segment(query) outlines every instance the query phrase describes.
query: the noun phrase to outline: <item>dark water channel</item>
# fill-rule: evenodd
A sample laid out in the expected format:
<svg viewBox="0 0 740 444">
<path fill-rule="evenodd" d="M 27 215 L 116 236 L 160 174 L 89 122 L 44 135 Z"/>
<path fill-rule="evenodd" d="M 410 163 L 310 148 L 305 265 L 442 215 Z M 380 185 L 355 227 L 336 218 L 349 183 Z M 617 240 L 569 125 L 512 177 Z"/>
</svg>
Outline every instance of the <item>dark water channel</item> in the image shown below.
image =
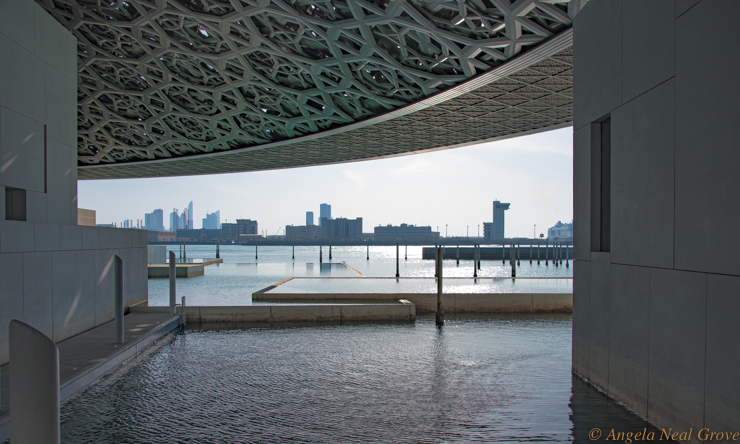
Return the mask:
<svg viewBox="0 0 740 444">
<path fill-rule="evenodd" d="M 111 375 L 62 406 L 62 441 L 68 443 L 421 443 L 548 442 L 591 442 L 587 435 L 593 427 L 612 428 L 624 431 L 644 429 L 645 423 L 571 375 L 571 315 L 450 317 L 442 329 L 437 329 L 431 317 L 418 318 L 415 324 L 336 326 L 234 330 L 189 330 L 144 359 Z"/>
</svg>

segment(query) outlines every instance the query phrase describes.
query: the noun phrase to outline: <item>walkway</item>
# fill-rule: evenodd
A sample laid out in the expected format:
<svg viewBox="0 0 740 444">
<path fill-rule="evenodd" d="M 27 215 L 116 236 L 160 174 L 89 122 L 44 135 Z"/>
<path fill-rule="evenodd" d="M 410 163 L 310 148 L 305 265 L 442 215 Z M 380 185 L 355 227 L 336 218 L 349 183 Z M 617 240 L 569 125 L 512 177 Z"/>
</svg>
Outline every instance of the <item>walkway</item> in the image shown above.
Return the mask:
<svg viewBox="0 0 740 444">
<path fill-rule="evenodd" d="M 178 328 L 180 324 L 180 316 L 171 316 L 167 313 L 132 313 L 124 317 L 125 331 L 125 344 L 115 344 L 113 340 L 114 336 L 114 322 L 110 322 L 62 342 L 58 344 L 60 365 L 60 401 L 65 401 L 102 377 L 134 358 Z M 7 440 L 9 436 L 9 364 L 0 367 L 0 442 Z"/>
</svg>

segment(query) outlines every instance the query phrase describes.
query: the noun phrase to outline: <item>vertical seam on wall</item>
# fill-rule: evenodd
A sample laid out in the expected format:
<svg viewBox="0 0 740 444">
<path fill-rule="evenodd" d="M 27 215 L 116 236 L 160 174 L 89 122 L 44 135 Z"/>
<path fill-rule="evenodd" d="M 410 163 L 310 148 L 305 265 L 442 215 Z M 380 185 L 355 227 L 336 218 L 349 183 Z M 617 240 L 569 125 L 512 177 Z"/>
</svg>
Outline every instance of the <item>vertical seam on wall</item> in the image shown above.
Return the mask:
<svg viewBox="0 0 740 444">
<path fill-rule="evenodd" d="M 708 319 L 708 301 L 709 297 L 708 286 L 709 274 L 704 274 L 705 278 L 705 343 L 704 366 L 703 403 L 702 408 L 703 412 L 702 417 L 702 424 L 704 428 L 706 425 L 706 399 L 707 365 L 707 341 Z"/>
<path fill-rule="evenodd" d="M 607 301 L 607 310 L 608 314 L 607 317 L 608 325 L 606 349 L 606 392 L 609 393 L 610 381 L 610 374 L 609 370 L 610 358 L 610 350 L 611 342 L 610 344 L 611 330 L 611 263 L 611 256 L 609 252 L 608 256 L 608 260 L 607 264 L 608 268 L 607 277 L 608 286 Z"/>
<path fill-rule="evenodd" d="M 622 74 L 621 83 L 622 83 L 621 90 L 621 96 L 620 107 L 625 104 L 624 83 L 625 72 L 624 63 L 624 25 L 625 7 L 624 2 L 621 3 L 622 9 L 621 7 L 620 28 L 620 34 L 621 32 L 620 41 L 620 58 L 621 56 L 620 64 L 622 68 L 621 76 Z"/>
<path fill-rule="evenodd" d="M 54 252 L 50 251 L 49 254 L 50 261 L 51 281 L 51 295 L 50 293 L 51 299 L 51 337 L 52 341 L 56 343 L 54 332 L 54 317 L 55 299 L 54 294 L 55 290 L 54 281 L 54 271 L 53 260 Z"/>
<path fill-rule="evenodd" d="M 676 68 L 677 68 L 676 62 L 678 57 L 676 35 L 677 37 L 677 19 L 674 19 L 674 59 L 673 80 L 674 78 L 673 101 L 674 140 L 673 143 L 674 148 L 673 195 L 673 243 L 672 268 L 675 269 L 676 247 L 676 177 L 677 155 L 677 145 L 676 122 L 676 86 L 678 81 Z"/>
<path fill-rule="evenodd" d="M 20 253 L 21 271 L 21 284 L 22 306 L 22 318 L 23 322 L 27 322 L 26 319 L 25 312 L 26 302 L 25 298 L 26 294 L 25 289 L 25 274 L 24 259 L 25 253 Z"/>
<path fill-rule="evenodd" d="M 650 368 L 650 358 L 651 340 L 650 336 L 651 328 L 650 329 L 651 323 L 651 313 L 651 309 L 652 290 L 652 268 L 648 268 L 648 308 L 647 312 L 648 316 L 647 321 L 648 327 L 647 338 L 648 342 L 647 361 L 647 376 L 646 399 L 646 403 L 645 418 L 649 420 L 650 414 Z"/>
<path fill-rule="evenodd" d="M 48 193 L 47 173 L 48 163 L 48 141 L 47 143 L 48 137 L 48 125 L 44 123 L 44 194 Z M 47 213 L 47 222 L 48 220 L 48 211 Z"/>
</svg>

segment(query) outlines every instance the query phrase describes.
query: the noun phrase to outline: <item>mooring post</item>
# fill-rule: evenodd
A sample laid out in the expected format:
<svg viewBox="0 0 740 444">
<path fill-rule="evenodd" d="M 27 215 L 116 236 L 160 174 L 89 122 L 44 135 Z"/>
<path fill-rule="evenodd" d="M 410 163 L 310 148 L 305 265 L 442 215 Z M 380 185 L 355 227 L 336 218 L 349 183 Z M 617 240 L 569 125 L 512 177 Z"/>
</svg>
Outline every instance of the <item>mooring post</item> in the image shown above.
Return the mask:
<svg viewBox="0 0 740 444">
<path fill-rule="evenodd" d="M 437 262 L 436 266 L 437 282 L 437 302 L 436 321 L 436 325 L 440 326 L 444 324 L 444 316 L 442 300 L 443 286 L 443 270 L 442 266 L 443 262 L 442 254 L 442 248 L 438 247 L 436 252 Z"/>
<path fill-rule="evenodd" d="M 530 250 L 529 254 L 530 264 L 532 264 L 533 252 L 533 246 L 531 242 L 530 244 Z"/>
<path fill-rule="evenodd" d="M 548 266 L 549 247 L 549 240 L 550 239 L 546 240 L 545 250 L 545 254 L 546 266 Z"/>
<path fill-rule="evenodd" d="M 477 264 L 478 270 L 481 270 L 481 249 L 480 244 L 478 244 L 477 253 Z"/>
<path fill-rule="evenodd" d="M 540 244 L 538 241 L 537 250 L 537 264 L 540 265 Z"/>
<path fill-rule="evenodd" d="M 520 266 L 521 252 L 521 242 L 517 243 L 517 266 Z"/>
<path fill-rule="evenodd" d="M 559 257 L 558 259 L 559 253 L 559 243 L 557 242 L 555 242 L 553 248 L 554 246 L 554 256 L 553 261 L 556 267 L 558 266 L 559 262 Z"/>
<path fill-rule="evenodd" d="M 324 262 L 323 261 L 322 247 L 320 244 L 320 255 L 319 260 L 320 258 L 320 263 Z"/>
<path fill-rule="evenodd" d="M 179 258 L 182 259 L 182 244 L 183 243 L 179 244 Z"/>
<path fill-rule="evenodd" d="M 183 250 L 182 248 L 183 254 L 183 259 L 185 259 L 184 263 L 185 262 L 187 262 L 186 259 L 187 258 L 186 253 L 186 245 L 185 243 L 181 244 L 183 245 Z"/>
<path fill-rule="evenodd" d="M 295 245 L 292 245 L 292 258 L 294 261 L 295 257 Z"/>
<path fill-rule="evenodd" d="M 216 257 L 217 259 L 220 258 L 220 242 L 217 242 L 216 247 Z"/>
<path fill-rule="evenodd" d="M 473 277 L 476 278 L 478 273 L 477 274 L 478 269 L 477 264 L 477 244 L 474 244 L 473 247 L 473 266 L 474 272 Z"/>
<path fill-rule="evenodd" d="M 170 251 L 169 256 L 169 298 L 170 314 L 173 315 L 175 314 L 176 297 L 176 259 L 174 251 Z"/>
<path fill-rule="evenodd" d="M 559 244 L 559 262 L 561 266 L 563 263 L 564 249 L 564 245 L 561 241 Z"/>
<path fill-rule="evenodd" d="M 124 341 L 124 275 L 123 261 L 117 254 L 114 258 L 114 298 L 115 342 L 123 345 Z"/>
<path fill-rule="evenodd" d="M 560 261 L 561 266 L 563 262 L 563 257 L 565 254 L 565 245 L 562 241 L 560 244 L 560 253 L 559 255 Z"/>
<path fill-rule="evenodd" d="M 400 277 L 399 268 L 399 245 L 397 242 L 396 247 L 396 278 L 398 278 Z"/>
<path fill-rule="evenodd" d="M 566 264 L 566 268 L 569 268 L 570 250 L 570 249 L 566 244 L 565 248 Z"/>
<path fill-rule="evenodd" d="M 562 265 L 563 261 L 563 243 L 561 242 L 559 242 L 558 251 L 559 264 Z"/>
<path fill-rule="evenodd" d="M 9 402 L 12 407 L 10 418 L 10 438 L 13 443 L 33 443 L 56 444 L 60 443 L 60 409 L 59 356 L 58 349 L 52 340 L 36 329 L 18 320 L 12 319 L 9 324 L 9 360 L 11 364 L 9 370 Z"/>
<path fill-rule="evenodd" d="M 332 247 L 330 244 L 329 255 L 329 260 L 331 261 L 333 257 L 332 254 Z"/>
<path fill-rule="evenodd" d="M 257 261 L 258 257 L 258 246 L 256 242 L 255 244 L 255 258 Z"/>
<path fill-rule="evenodd" d="M 502 242 L 502 264 L 505 265 L 505 257 L 506 249 L 505 242 Z"/>
<path fill-rule="evenodd" d="M 369 245 L 367 245 L 367 253 L 366 260 L 370 261 L 369 260 Z"/>
<path fill-rule="evenodd" d="M 181 322 L 182 326 L 186 326 L 186 296 L 182 296 L 181 311 Z"/>
<path fill-rule="evenodd" d="M 409 246 L 405 245 L 405 260 L 407 260 L 407 253 L 408 247 Z"/>
</svg>

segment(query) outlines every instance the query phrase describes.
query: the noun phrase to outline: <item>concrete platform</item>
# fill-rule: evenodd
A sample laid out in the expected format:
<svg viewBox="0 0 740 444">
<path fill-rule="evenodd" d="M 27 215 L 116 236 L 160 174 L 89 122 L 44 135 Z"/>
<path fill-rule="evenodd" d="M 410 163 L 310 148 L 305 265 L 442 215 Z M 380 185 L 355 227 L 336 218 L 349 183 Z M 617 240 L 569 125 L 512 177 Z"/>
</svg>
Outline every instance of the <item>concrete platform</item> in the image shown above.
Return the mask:
<svg viewBox="0 0 740 444">
<path fill-rule="evenodd" d="M 198 263 L 176 263 L 176 277 L 183 278 L 204 275 L 205 267 L 210 265 L 223 263 L 223 258 L 218 258 Z M 169 264 L 148 264 L 148 278 L 169 278 Z"/>
<path fill-rule="evenodd" d="M 193 264 L 189 263 L 178 263 L 176 266 L 176 278 L 184 278 L 204 275 L 204 271 L 205 265 L 200 263 Z M 148 266 L 148 278 L 169 278 L 169 264 L 153 264 Z"/>
<path fill-rule="evenodd" d="M 416 317 L 416 308 L 414 304 L 406 300 L 368 301 L 360 301 L 356 300 L 349 304 L 335 303 L 293 304 L 238 306 L 195 306 L 186 308 L 186 319 L 188 323 L 227 323 L 236 324 L 243 323 L 272 324 L 285 322 L 294 323 L 298 322 L 309 323 L 388 322 L 413 322 Z M 168 307 L 150 307 L 139 305 L 130 308 L 132 312 L 141 313 L 164 313 L 168 311 Z"/>
<path fill-rule="evenodd" d="M 460 294 L 451 293 L 443 295 L 443 304 L 445 312 L 454 313 L 544 313 L 549 312 L 572 313 L 573 303 L 572 293 L 482 293 Z M 402 299 L 410 301 L 419 313 L 436 313 L 437 293 L 302 293 L 272 293 L 259 291 L 252 294 L 253 302 L 298 303 L 349 304 L 356 303 L 360 301 L 377 303 L 394 301 Z"/>
<path fill-rule="evenodd" d="M 101 326 L 57 344 L 59 350 L 60 376 L 60 401 L 64 402 L 102 377 L 140 355 L 156 349 L 153 345 L 167 342 L 162 340 L 174 336 L 173 332 L 180 326 L 180 316 L 172 316 L 166 313 L 132 313 L 124 317 L 125 331 L 125 344 L 114 344 L 114 323 L 110 322 Z M 3 366 L 0 370 L 0 383 L 2 387 L 0 394 L 0 442 L 3 442 L 9 438 L 9 412 L 12 407 L 8 405 L 9 391 L 9 366 L 13 363 Z"/>
</svg>

